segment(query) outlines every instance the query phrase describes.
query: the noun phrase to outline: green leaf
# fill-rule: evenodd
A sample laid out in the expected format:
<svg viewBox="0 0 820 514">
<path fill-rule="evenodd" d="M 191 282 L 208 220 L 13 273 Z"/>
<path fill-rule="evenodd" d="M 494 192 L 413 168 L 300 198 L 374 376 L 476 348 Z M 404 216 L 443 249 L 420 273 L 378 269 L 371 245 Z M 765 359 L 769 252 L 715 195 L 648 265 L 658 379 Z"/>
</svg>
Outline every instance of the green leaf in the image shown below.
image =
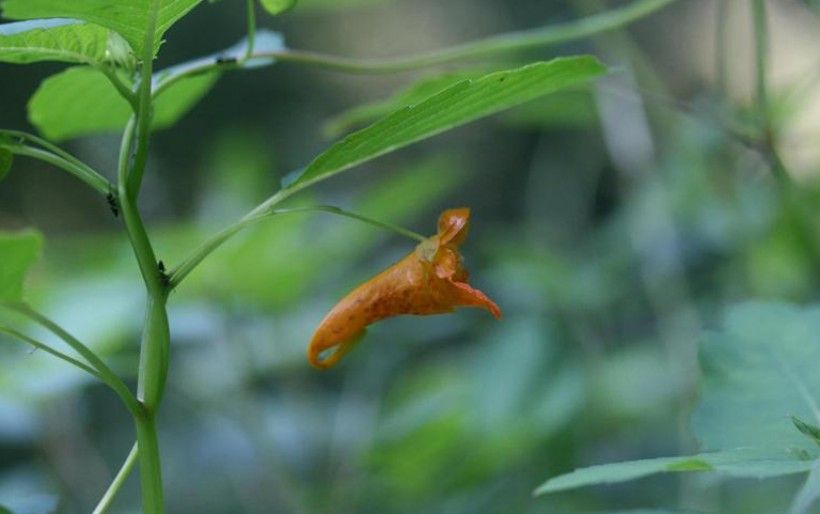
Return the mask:
<svg viewBox="0 0 820 514">
<path fill-rule="evenodd" d="M 163 34 L 177 21 L 198 4 L 201 0 L 20 0 L 4 0 L 2 3 L 3 17 L 10 19 L 61 18 L 75 18 L 108 28 L 120 34 L 130 45 L 139 56 L 143 55 L 146 32 L 153 26 L 153 51 L 155 55 L 161 43 Z"/>
<path fill-rule="evenodd" d="M 29 120 L 48 138 L 55 141 L 85 135 L 119 130 L 124 127 L 132 112 L 128 102 L 121 97 L 104 75 L 91 67 L 73 67 L 44 80 L 29 102 L 28 107 Z M 218 77 L 218 73 L 209 73 L 182 79 L 171 86 L 155 99 L 153 129 L 161 129 L 172 125 L 192 108 L 210 89 Z"/>
<path fill-rule="evenodd" d="M 480 77 L 483 73 L 476 70 L 442 74 L 423 78 L 410 86 L 387 99 L 358 106 L 343 112 L 327 121 L 323 131 L 327 137 L 337 137 L 356 127 L 371 122 L 396 110 L 422 101 L 459 82 Z"/>
<path fill-rule="evenodd" d="M 37 20 L 0 24 L 0 62 L 23 64 L 41 61 L 54 61 L 93 64 L 105 60 L 109 31 L 102 27 L 77 20 L 65 19 Z"/>
<path fill-rule="evenodd" d="M 13 156 L 12 152 L 5 148 L 0 148 L 0 182 L 9 174 L 13 163 Z"/>
<path fill-rule="evenodd" d="M 297 0 L 260 0 L 260 2 L 263 7 L 269 14 L 273 15 L 277 15 L 286 11 L 292 8 L 297 4 Z"/>
<path fill-rule="evenodd" d="M 12 302 L 21 300 L 22 296 L 24 279 L 29 268 L 38 258 L 42 244 L 42 237 L 36 231 L 23 231 L 18 233 L 0 232 L 0 261 L 2 265 L 0 269 L 0 302 Z"/>
<path fill-rule="evenodd" d="M 816 445 L 793 427 L 790 415 L 812 423 L 820 423 L 820 375 L 816 374 L 815 363 L 820 362 L 820 312 L 818 308 L 801 308 L 782 303 L 751 302 L 737 306 L 728 311 L 723 330 L 710 336 L 701 344 L 700 357 L 703 375 L 701 400 L 693 415 L 693 430 L 705 449 L 720 449 L 744 447 L 777 448 L 815 452 Z"/>
<path fill-rule="evenodd" d="M 466 123 L 495 113 L 567 87 L 582 83 L 605 72 L 605 67 L 590 55 L 555 59 L 549 62 L 540 62 L 516 69 L 492 73 L 477 79 L 462 81 L 429 98 L 395 112 L 370 126 L 347 137 L 316 158 L 289 187 L 304 186 L 345 170 L 363 162 Z"/>
<path fill-rule="evenodd" d="M 820 421 L 820 379 L 815 368 L 820 359 L 820 307 L 801 308 L 782 303 L 750 302 L 729 309 L 722 330 L 706 338 L 701 345 L 700 354 L 703 375 L 700 400 L 692 419 L 693 432 L 706 450 L 716 450 L 693 457 L 676 457 L 644 460 L 594 466 L 551 479 L 536 490 L 538 494 L 587 485 L 622 481 L 662 472 L 679 471 L 714 471 L 741 477 L 767 477 L 806 471 L 818 465 L 818 450 L 813 434 L 817 428 L 807 422 L 793 423 L 792 419 Z M 803 496 L 804 501 L 814 501 L 820 488 L 811 487 Z"/>
<path fill-rule="evenodd" d="M 557 492 L 590 485 L 617 483 L 636 479 L 660 473 L 704 471 L 722 472 L 735 477 L 762 478 L 804 472 L 812 468 L 813 461 L 798 455 L 790 455 L 778 450 L 765 450 L 742 449 L 710 453 L 686 457 L 669 457 L 605 464 L 579 469 L 573 472 L 550 479 L 535 490 L 534 494 L 538 495 Z"/>
</svg>

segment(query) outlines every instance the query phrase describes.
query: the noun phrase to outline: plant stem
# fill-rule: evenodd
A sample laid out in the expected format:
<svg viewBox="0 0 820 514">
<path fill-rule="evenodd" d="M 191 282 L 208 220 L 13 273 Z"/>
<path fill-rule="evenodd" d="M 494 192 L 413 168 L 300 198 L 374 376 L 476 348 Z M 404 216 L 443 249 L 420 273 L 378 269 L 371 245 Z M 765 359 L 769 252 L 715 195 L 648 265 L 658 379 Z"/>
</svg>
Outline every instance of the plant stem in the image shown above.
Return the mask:
<svg viewBox="0 0 820 514">
<path fill-rule="evenodd" d="M 98 372 L 90 366 L 68 355 L 53 348 L 47 344 L 32 338 L 9 327 L 0 325 L 0 333 L 4 334 L 36 348 L 44 351 L 80 369 L 100 380 L 104 381 Z"/>
<path fill-rule="evenodd" d="M 771 116 L 771 109 L 767 83 L 769 56 L 768 52 L 769 40 L 765 0 L 751 0 L 755 42 L 755 69 L 756 99 L 758 111 L 758 118 L 762 145 L 772 166 L 772 171 L 776 178 L 782 182 L 789 182 L 789 176 L 777 150 L 776 138 Z"/>
<path fill-rule="evenodd" d="M 722 101 L 726 101 L 728 96 L 728 62 L 727 43 L 728 29 L 727 31 L 729 4 L 728 0 L 717 0 L 717 11 L 715 33 L 715 38 L 716 68 L 715 68 L 717 88 Z"/>
<path fill-rule="evenodd" d="M 101 64 L 95 67 L 102 73 L 103 73 L 109 81 L 117 90 L 121 97 L 126 100 L 135 112 L 138 110 L 138 103 L 137 98 L 133 91 L 124 83 L 120 80 L 115 71 L 110 68 L 107 64 Z"/>
<path fill-rule="evenodd" d="M 98 374 L 100 379 L 112 388 L 120 397 L 133 416 L 142 414 L 142 406 L 137 400 L 125 384 L 105 363 L 99 356 L 83 343 L 69 333 L 58 324 L 24 303 L 16 303 L 14 304 L 4 304 L 9 308 L 25 316 L 54 334 L 61 339 L 85 359 Z"/>
<path fill-rule="evenodd" d="M 132 470 L 138 456 L 138 443 L 135 442 L 121 467 L 95 508 L 92 514 L 104 514 L 108 509 L 122 486 Z"/>
<path fill-rule="evenodd" d="M 144 514 L 160 514 L 164 512 L 163 490 L 159 448 L 154 413 L 147 413 L 146 415 L 135 420 L 139 451 L 140 471 L 142 494 L 142 506 Z"/>
<path fill-rule="evenodd" d="M 550 46 L 582 39 L 600 33 L 617 29 L 654 13 L 678 0 L 636 0 L 631 4 L 567 23 L 528 30 L 508 33 L 428 53 L 391 59 L 363 59 L 349 58 L 308 51 L 285 49 L 277 51 L 259 52 L 247 55 L 245 60 L 252 58 L 269 58 L 274 61 L 289 62 L 322 68 L 334 71 L 358 74 L 375 74 L 407 71 L 467 59 L 483 58 Z M 155 96 L 183 78 L 219 69 L 236 69 L 236 65 L 226 65 L 215 59 L 197 62 L 159 80 L 154 92 Z"/>
<path fill-rule="evenodd" d="M 141 343 L 137 398 L 142 402 L 144 409 L 141 416 L 134 416 L 138 441 L 143 510 L 144 514 L 160 514 L 164 513 L 162 480 L 159 447 L 155 420 L 163 392 L 167 374 L 170 337 L 166 305 L 168 290 L 138 208 L 137 201 L 147 160 L 152 111 L 152 82 L 155 28 L 161 1 L 151 0 L 145 35 L 137 110 L 127 124 L 123 134 L 120 150 L 117 187 L 119 203 L 125 227 L 137 261 L 147 292 L 146 316 Z M 134 157 L 130 158 L 133 147 Z"/>
<path fill-rule="evenodd" d="M 169 274 L 169 286 L 173 289 L 200 263 L 209 255 L 231 237 L 243 229 L 269 217 L 284 214 L 312 212 L 325 212 L 354 219 L 388 230 L 417 241 L 423 242 L 427 239 L 420 234 L 396 225 L 371 218 L 333 206 L 322 205 L 283 209 L 271 209 L 272 205 L 268 205 L 264 210 L 256 209 L 232 225 L 227 227 L 205 242 Z M 284 198 L 280 197 L 277 203 Z"/>
<path fill-rule="evenodd" d="M 89 168 L 81 166 L 49 151 L 18 143 L 9 143 L 0 141 L 0 148 L 5 148 L 14 154 L 34 158 L 46 162 L 66 171 L 78 178 L 97 191 L 105 195 L 111 191 L 111 185 L 106 179 Z"/>
<path fill-rule="evenodd" d="M 253 55 L 255 43 L 256 24 L 255 17 L 255 10 L 256 0 L 246 0 L 247 22 L 247 46 L 245 55 L 243 60 L 249 60 Z"/>
</svg>

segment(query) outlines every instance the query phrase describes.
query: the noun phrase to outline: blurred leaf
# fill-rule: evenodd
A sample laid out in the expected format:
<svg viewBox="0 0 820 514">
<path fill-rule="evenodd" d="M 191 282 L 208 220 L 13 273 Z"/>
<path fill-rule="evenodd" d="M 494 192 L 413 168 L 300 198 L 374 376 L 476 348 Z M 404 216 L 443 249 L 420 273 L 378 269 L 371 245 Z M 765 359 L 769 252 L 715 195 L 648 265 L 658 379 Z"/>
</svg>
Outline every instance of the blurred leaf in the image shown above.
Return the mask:
<svg viewBox="0 0 820 514">
<path fill-rule="evenodd" d="M 132 112 L 128 102 L 121 97 L 104 75 L 90 67 L 72 67 L 43 81 L 28 104 L 29 119 L 43 135 L 52 140 L 60 140 L 85 135 L 119 130 L 124 127 Z M 216 72 L 179 80 L 156 98 L 153 121 L 153 129 L 161 129 L 172 125 L 192 108 L 210 89 L 218 77 Z"/>
<path fill-rule="evenodd" d="M 53 19 L 39 20 L 0 24 L 0 61 L 23 64 L 41 61 L 55 61 L 92 64 L 105 60 L 109 30 L 99 26 L 70 19 Z"/>
<path fill-rule="evenodd" d="M 289 187 L 304 186 L 345 170 L 366 161 L 455 127 L 567 87 L 585 82 L 605 72 L 605 67 L 592 56 L 581 56 L 555 59 L 549 62 L 540 62 L 516 69 L 493 73 L 471 81 L 462 81 L 425 100 L 397 111 L 370 126 L 347 137 L 316 158 Z"/>
<path fill-rule="evenodd" d="M 735 477 L 762 478 L 804 472 L 812 468 L 813 460 L 803 459 L 796 455 L 790 456 L 779 450 L 740 449 L 720 452 L 708 453 L 685 457 L 668 457 L 606 464 L 584 468 L 550 479 L 535 490 L 536 495 L 547 494 L 590 485 L 615 483 L 632 480 L 659 473 L 675 472 L 714 471 L 728 474 Z"/>
<path fill-rule="evenodd" d="M 701 344 L 701 360 L 703 371 L 700 402 L 693 415 L 693 430 L 705 449 L 718 451 L 690 457 L 675 457 L 607 464 L 583 469 L 551 479 L 536 490 L 538 494 L 594 484 L 623 481 L 667 471 L 715 471 L 739 477 L 765 477 L 811 470 L 818 456 L 816 444 L 793 427 L 789 415 L 820 421 L 820 378 L 815 372 L 815 363 L 820 361 L 820 343 L 816 336 L 820 331 L 820 307 L 802 309 L 784 303 L 743 303 L 729 310 L 721 331 L 711 336 Z"/>
<path fill-rule="evenodd" d="M 804 514 L 808 512 L 811 507 L 820 496 L 820 468 L 815 466 L 808 475 L 803 485 L 793 499 L 792 503 L 789 510 L 789 514 Z"/>
<path fill-rule="evenodd" d="M 424 78 L 389 98 L 382 101 L 369 103 L 351 108 L 337 115 L 326 122 L 323 129 L 324 134 L 329 138 L 338 137 L 357 127 L 373 121 L 396 110 L 422 101 L 459 82 L 476 78 L 482 75 L 481 71 L 474 70 L 449 73 Z"/>
<path fill-rule="evenodd" d="M 292 8 L 297 4 L 297 0 L 259 0 L 265 10 L 272 15 L 276 15 L 286 11 Z"/>
<path fill-rule="evenodd" d="M 13 163 L 13 156 L 12 152 L 4 148 L 0 148 L 0 181 L 6 178 L 11 170 Z"/>
<path fill-rule="evenodd" d="M 153 26 L 153 53 L 156 54 L 162 41 L 163 34 L 177 21 L 198 4 L 201 0 L 105 0 L 4 0 L 2 4 L 2 13 L 5 18 L 12 19 L 56 18 L 75 18 L 108 28 L 120 34 L 130 45 L 139 56 L 143 56 L 147 30 Z"/>
<path fill-rule="evenodd" d="M 813 365 L 820 360 L 820 307 L 801 308 L 782 303 L 752 302 L 729 309 L 721 331 L 708 337 L 701 345 L 700 351 L 703 376 L 701 387 L 701 400 L 693 415 L 692 425 L 695 434 L 706 449 L 724 449 L 745 447 L 762 448 L 780 448 L 786 451 L 816 453 L 816 445 L 793 427 L 790 415 L 820 423 L 820 376 Z"/>
<path fill-rule="evenodd" d="M 0 260 L 2 264 L 0 268 L 0 301 L 10 302 L 19 301 L 22 296 L 24 279 L 29 268 L 39 256 L 42 244 L 42 238 L 40 234 L 31 230 L 14 233 L 6 232 L 0 232 Z"/>
</svg>

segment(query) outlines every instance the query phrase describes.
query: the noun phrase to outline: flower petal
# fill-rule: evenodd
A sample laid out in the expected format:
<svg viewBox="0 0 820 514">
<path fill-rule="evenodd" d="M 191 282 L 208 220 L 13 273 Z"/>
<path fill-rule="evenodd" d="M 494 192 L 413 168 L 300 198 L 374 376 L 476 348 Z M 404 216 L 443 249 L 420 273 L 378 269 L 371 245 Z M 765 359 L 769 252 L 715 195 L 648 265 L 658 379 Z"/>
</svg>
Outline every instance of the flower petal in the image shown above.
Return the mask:
<svg viewBox="0 0 820 514">
<path fill-rule="evenodd" d="M 385 318 L 408 314 L 415 315 L 427 315 L 449 313 L 459 307 L 476 307 L 485 309 L 498 319 L 502 315 L 499 307 L 483 293 L 467 284 L 468 274 L 457 248 L 466 238 L 469 227 L 470 210 L 466 208 L 446 210 L 438 219 L 438 234 L 429 238 L 417 246 L 415 250 L 387 269 L 351 291 L 327 314 L 316 331 L 308 347 L 308 360 L 315 368 L 326 369 L 336 364 L 364 335 L 367 326 Z"/>
</svg>

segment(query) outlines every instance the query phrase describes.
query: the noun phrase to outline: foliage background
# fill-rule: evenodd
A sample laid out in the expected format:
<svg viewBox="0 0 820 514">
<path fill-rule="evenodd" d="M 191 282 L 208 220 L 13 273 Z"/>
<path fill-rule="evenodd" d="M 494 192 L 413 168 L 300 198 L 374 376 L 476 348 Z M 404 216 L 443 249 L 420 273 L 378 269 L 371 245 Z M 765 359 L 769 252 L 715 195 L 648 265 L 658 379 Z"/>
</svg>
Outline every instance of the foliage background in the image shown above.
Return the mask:
<svg viewBox="0 0 820 514">
<path fill-rule="evenodd" d="M 431 233 L 439 210 L 460 204 L 473 207 L 474 227 L 466 252 L 475 282 L 506 310 L 502 323 L 472 310 L 444 317 L 394 319 L 371 328 L 367 338 L 338 369 L 320 374 L 307 367 L 303 350 L 317 322 L 345 291 L 410 250 L 407 242 L 354 222 L 318 214 L 272 219 L 230 242 L 174 293 L 170 305 L 174 343 L 171 382 L 160 425 L 169 512 L 497 513 L 585 512 L 667 505 L 713 512 L 769 513 L 784 510 L 801 480 L 787 477 L 763 482 L 699 476 L 667 476 L 532 499 L 531 491 L 547 477 L 596 463 L 693 453 L 699 448 L 688 427 L 698 388 L 697 345 L 703 330 L 717 327 L 726 306 L 751 297 L 811 302 L 818 291 L 816 216 L 799 217 L 771 178 L 766 161 L 736 134 L 752 118 L 753 62 L 749 13 L 746 2 L 728 2 L 726 85 L 717 77 L 716 1 L 682 1 L 622 32 L 527 55 L 538 58 L 585 51 L 618 69 L 591 90 L 549 99 L 442 136 L 370 163 L 318 187 L 313 198 Z M 161 257 L 171 263 L 207 234 L 264 198 L 288 171 L 300 167 L 328 145 L 325 123 L 346 108 L 385 97 L 430 72 L 358 77 L 282 64 L 261 71 L 228 74 L 176 128 L 155 135 L 142 202 Z M 48 356 L 0 346 L 0 499 L 22 512 L 88 512 L 130 446 L 133 435 L 129 417 L 108 391 Z M 133 255 L 104 202 L 77 183 L 37 162 L 20 159 L 0 189 L 0 227 L 40 227 L 48 237 L 45 255 L 30 284 L 30 295 L 43 309 L 106 356 L 118 371 L 135 370 L 143 301 Z M 292 13 L 261 23 L 284 34 L 290 46 L 356 56 L 392 56 L 442 47 L 494 33 L 568 20 L 618 4 L 593 1 L 481 0 L 304 0 Z M 811 2 L 770 1 L 775 117 L 784 160 L 814 209 L 820 127 L 820 17 Z M 244 13 L 235 0 L 200 7 L 173 28 L 159 58 L 160 66 L 232 45 L 244 30 Z M 28 129 L 24 106 L 39 80 L 63 67 L 44 63 L 28 67 L 0 66 L 1 125 Z M 114 170 L 117 142 L 114 135 L 74 139 L 68 148 L 99 169 Z M 116 504 L 117 512 L 136 512 L 138 493 L 135 475 Z"/>
</svg>

